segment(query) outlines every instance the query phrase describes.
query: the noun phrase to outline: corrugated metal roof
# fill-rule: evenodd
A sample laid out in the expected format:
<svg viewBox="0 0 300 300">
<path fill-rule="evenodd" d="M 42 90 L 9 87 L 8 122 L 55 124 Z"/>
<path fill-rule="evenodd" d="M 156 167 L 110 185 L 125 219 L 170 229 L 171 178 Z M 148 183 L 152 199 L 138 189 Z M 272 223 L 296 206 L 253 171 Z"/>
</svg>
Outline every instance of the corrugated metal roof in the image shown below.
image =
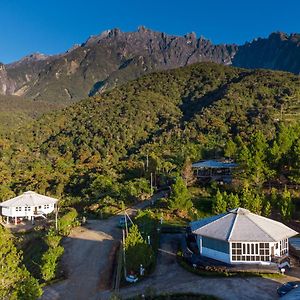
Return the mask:
<svg viewBox="0 0 300 300">
<path fill-rule="evenodd" d="M 225 162 L 214 160 L 207 160 L 198 162 L 192 164 L 192 167 L 197 168 L 215 168 L 219 169 L 226 168 L 234 168 L 238 166 L 238 164 L 231 162 Z"/>
<path fill-rule="evenodd" d="M 32 206 L 36 206 L 48 204 L 52 204 L 56 203 L 59 199 L 52 198 L 47 196 L 41 195 L 32 191 L 28 191 L 21 195 L 6 201 L 0 203 L 0 206 L 9 207 L 17 207 Z"/>
<path fill-rule="evenodd" d="M 191 222 L 191 228 L 193 233 L 221 240 L 230 241 L 245 241 L 243 242 L 258 241 L 270 242 L 279 241 L 293 236 L 299 233 L 281 223 L 258 215 L 252 213 L 248 210 L 241 208 L 237 208 L 227 213 L 221 214 L 216 216 L 193 222 Z"/>
</svg>

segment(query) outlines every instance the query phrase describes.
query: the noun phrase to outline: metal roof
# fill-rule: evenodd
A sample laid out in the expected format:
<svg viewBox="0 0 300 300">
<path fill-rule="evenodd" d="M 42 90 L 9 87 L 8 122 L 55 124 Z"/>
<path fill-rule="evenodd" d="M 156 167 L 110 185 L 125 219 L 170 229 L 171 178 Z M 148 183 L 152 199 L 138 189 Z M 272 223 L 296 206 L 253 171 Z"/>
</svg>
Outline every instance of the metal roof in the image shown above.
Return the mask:
<svg viewBox="0 0 300 300">
<path fill-rule="evenodd" d="M 215 216 L 190 223 L 192 232 L 196 234 L 221 240 L 227 241 L 256 242 L 254 241 L 275 242 L 294 236 L 298 234 L 296 231 L 279 222 L 255 214 L 246 209 L 238 208 L 225 213 Z"/>
<path fill-rule="evenodd" d="M 52 198 L 47 196 L 41 195 L 32 191 L 28 191 L 21 195 L 1 203 L 0 202 L 0 206 L 7 207 L 13 207 L 36 206 L 48 204 L 52 204 L 56 203 L 59 199 Z"/>
<path fill-rule="evenodd" d="M 192 167 L 195 168 L 214 168 L 218 169 L 227 168 L 234 168 L 238 166 L 238 164 L 231 162 L 222 161 L 212 160 L 207 160 L 203 161 L 200 161 L 192 164 Z"/>
</svg>

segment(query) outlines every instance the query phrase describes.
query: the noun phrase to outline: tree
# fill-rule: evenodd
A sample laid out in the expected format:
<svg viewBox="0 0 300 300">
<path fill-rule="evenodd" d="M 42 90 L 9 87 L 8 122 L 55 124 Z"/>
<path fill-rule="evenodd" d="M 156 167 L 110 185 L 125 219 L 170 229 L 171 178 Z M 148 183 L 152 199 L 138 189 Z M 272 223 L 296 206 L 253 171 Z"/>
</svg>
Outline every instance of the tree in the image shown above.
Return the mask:
<svg viewBox="0 0 300 300">
<path fill-rule="evenodd" d="M 0 299 L 25 299 L 31 300 L 39 298 L 42 294 L 42 290 L 37 280 L 33 277 L 30 274 L 22 264 L 22 255 L 20 251 L 18 251 L 14 245 L 12 237 L 10 233 L 4 228 L 0 226 L 0 293 Z"/>
<path fill-rule="evenodd" d="M 172 186 L 172 191 L 170 197 L 170 209 L 175 210 L 183 210 L 187 211 L 193 207 L 193 204 L 191 200 L 191 196 L 184 181 L 181 177 L 177 177 L 175 182 Z"/>
<path fill-rule="evenodd" d="M 249 188 L 244 188 L 242 191 L 240 198 L 240 202 L 242 207 L 246 209 L 250 209 L 251 203 L 252 202 L 254 197 L 253 198 L 253 194 Z"/>
<path fill-rule="evenodd" d="M 260 195 L 258 194 L 256 194 L 252 199 L 252 201 L 247 205 L 249 205 L 248 208 L 250 211 L 256 214 L 259 214 L 260 216 L 262 209 L 262 199 Z"/>
<path fill-rule="evenodd" d="M 230 193 L 227 197 L 226 201 L 227 203 L 227 208 L 230 209 L 234 209 L 239 207 L 240 205 L 239 196 L 237 194 L 235 195 L 232 193 Z"/>
<path fill-rule="evenodd" d="M 186 185 L 189 186 L 194 182 L 195 178 L 192 167 L 192 164 L 189 158 L 186 158 L 185 162 L 182 169 L 182 173 L 181 173 Z"/>
<path fill-rule="evenodd" d="M 146 269 L 152 262 L 154 258 L 154 254 L 151 246 L 146 243 L 141 234 L 136 224 L 133 224 L 130 229 L 128 235 L 125 240 L 125 248 L 126 262 L 127 270 L 138 272 L 141 263 Z"/>
<path fill-rule="evenodd" d="M 280 205 L 279 203 L 281 215 L 284 220 L 287 221 L 291 219 L 294 207 L 293 206 L 290 192 L 287 189 L 285 185 L 285 188 L 280 198 Z"/>
<path fill-rule="evenodd" d="M 225 145 L 224 152 L 225 157 L 231 158 L 235 157 L 237 150 L 237 146 L 232 139 L 231 139 L 227 140 L 227 141 Z"/>
<path fill-rule="evenodd" d="M 218 190 L 217 191 L 215 198 L 213 202 L 213 209 L 212 209 L 214 214 L 220 214 L 226 212 L 227 204 L 223 197 L 222 193 Z"/>
<path fill-rule="evenodd" d="M 263 216 L 268 217 L 270 216 L 271 212 L 271 206 L 270 201 L 266 200 L 263 207 Z"/>
</svg>

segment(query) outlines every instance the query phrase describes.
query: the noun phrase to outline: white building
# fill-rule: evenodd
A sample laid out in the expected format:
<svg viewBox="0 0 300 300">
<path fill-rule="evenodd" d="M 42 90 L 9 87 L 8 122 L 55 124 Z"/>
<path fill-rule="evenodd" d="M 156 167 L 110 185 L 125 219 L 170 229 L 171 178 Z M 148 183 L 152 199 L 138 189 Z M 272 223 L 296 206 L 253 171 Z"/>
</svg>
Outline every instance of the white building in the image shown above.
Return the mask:
<svg viewBox="0 0 300 300">
<path fill-rule="evenodd" d="M 286 258 L 288 258 L 288 238 L 297 235 L 298 233 L 281 223 L 252 213 L 244 208 L 238 208 L 225 213 L 190 223 L 191 227 L 192 233 L 196 235 L 197 244 L 201 255 L 230 264 L 280 264 Z"/>
<path fill-rule="evenodd" d="M 1 211 L 2 216 L 6 216 L 6 221 L 8 224 L 11 217 L 14 221 L 16 225 L 18 219 L 22 219 L 26 218 L 26 219 L 34 221 L 34 218 L 39 216 L 44 217 L 48 214 L 54 211 L 56 204 L 58 200 L 47 196 L 41 195 L 31 191 L 28 191 L 21 195 L 6 201 L 0 203 Z"/>
</svg>

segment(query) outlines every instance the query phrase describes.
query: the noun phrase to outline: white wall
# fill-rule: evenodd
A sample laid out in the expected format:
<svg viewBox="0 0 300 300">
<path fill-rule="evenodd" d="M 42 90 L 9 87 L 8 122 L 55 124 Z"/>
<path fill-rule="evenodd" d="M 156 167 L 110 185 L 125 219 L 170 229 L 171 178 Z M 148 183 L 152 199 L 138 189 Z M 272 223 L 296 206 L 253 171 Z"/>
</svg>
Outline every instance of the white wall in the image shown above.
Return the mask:
<svg viewBox="0 0 300 300">
<path fill-rule="evenodd" d="M 35 206 L 31 206 L 33 207 L 30 207 L 30 211 L 25 211 L 25 207 L 21 207 L 21 211 L 16 211 L 16 208 L 14 207 L 7 207 L 9 208 L 2 207 L 2 215 L 12 217 L 28 217 L 35 216 Z M 38 215 L 40 211 L 41 212 L 44 214 L 48 214 L 54 211 L 54 204 L 49 204 L 49 208 L 45 208 L 44 204 L 43 206 L 42 204 L 40 209 L 38 205 L 37 208 Z"/>
</svg>

